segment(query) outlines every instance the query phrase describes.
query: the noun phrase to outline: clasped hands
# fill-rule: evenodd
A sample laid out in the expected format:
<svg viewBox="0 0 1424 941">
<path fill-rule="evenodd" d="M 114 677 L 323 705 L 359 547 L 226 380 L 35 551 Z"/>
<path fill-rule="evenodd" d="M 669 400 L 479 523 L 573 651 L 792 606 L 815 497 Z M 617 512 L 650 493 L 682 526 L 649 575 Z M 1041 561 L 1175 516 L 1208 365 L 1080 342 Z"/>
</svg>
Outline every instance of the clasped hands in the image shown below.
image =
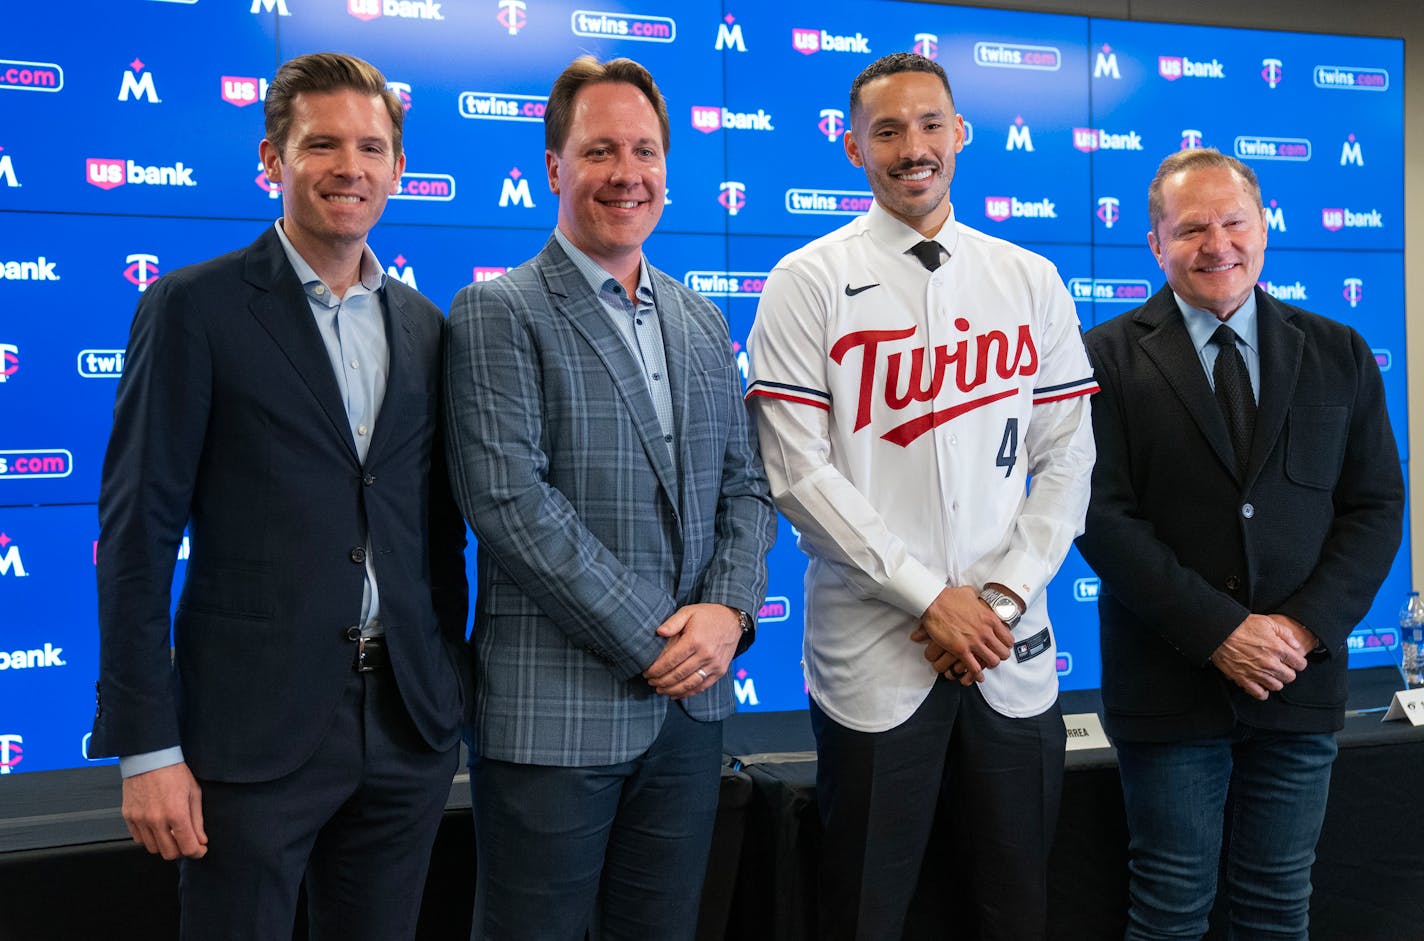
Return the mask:
<svg viewBox="0 0 1424 941">
<path fill-rule="evenodd" d="M 1278 692 L 1307 667 L 1306 655 L 1318 645 L 1318 639 L 1312 632 L 1289 616 L 1277 613 L 1272 615 L 1250 614 L 1211 655 L 1211 661 L 1221 673 L 1254 698 L 1265 701 L 1272 692 Z"/>
<path fill-rule="evenodd" d="M 1014 640 L 1010 630 L 979 597 L 978 592 L 970 586 L 945 587 L 921 617 L 918 625 L 911 635 L 911 640 L 925 645 L 924 656 L 938 673 L 965 686 L 982 681 L 986 670 L 991 669 L 1010 657 Z"/>
</svg>

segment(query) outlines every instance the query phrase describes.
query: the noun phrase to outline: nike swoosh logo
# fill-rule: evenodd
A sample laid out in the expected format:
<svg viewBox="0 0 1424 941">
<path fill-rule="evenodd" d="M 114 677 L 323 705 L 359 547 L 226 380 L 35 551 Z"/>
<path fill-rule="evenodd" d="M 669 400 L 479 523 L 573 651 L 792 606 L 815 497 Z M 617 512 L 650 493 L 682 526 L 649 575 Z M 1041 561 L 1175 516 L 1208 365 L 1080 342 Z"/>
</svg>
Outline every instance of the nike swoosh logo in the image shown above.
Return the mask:
<svg viewBox="0 0 1424 941">
<path fill-rule="evenodd" d="M 879 283 L 872 283 L 857 288 L 853 288 L 847 283 L 844 289 L 845 296 L 851 297 L 870 289 L 879 286 Z"/>
</svg>

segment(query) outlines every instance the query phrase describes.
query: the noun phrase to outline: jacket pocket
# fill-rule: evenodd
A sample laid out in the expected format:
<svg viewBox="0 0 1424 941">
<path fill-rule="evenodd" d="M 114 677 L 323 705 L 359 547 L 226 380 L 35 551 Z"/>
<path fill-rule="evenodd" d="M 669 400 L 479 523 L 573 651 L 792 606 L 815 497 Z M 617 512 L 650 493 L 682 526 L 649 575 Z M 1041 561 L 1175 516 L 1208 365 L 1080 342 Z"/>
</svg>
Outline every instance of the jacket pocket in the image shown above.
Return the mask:
<svg viewBox="0 0 1424 941">
<path fill-rule="evenodd" d="M 1286 442 L 1285 472 L 1288 479 L 1302 486 L 1318 489 L 1332 489 L 1337 481 L 1342 463 L 1347 435 L 1349 411 L 1345 405 L 1328 406 L 1297 406 L 1290 409 Z"/>
</svg>

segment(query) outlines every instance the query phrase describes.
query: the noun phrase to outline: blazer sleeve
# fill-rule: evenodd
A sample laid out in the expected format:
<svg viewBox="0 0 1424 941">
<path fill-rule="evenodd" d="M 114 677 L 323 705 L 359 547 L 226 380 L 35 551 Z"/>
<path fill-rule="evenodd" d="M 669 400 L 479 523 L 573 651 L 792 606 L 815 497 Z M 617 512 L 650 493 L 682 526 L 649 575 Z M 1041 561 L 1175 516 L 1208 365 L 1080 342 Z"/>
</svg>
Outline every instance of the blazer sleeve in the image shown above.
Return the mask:
<svg viewBox="0 0 1424 941">
<path fill-rule="evenodd" d="M 717 603 L 750 613 L 754 620 L 765 598 L 768 581 L 766 558 L 776 539 L 777 520 L 757 442 L 754 420 L 743 403 L 738 371 L 728 368 L 726 387 L 715 391 L 728 399 L 726 410 L 732 425 L 726 432 L 715 521 L 713 554 L 706 569 L 697 601 Z M 730 364 L 732 360 L 730 336 L 721 312 L 703 298 L 697 298 L 706 317 L 713 322 L 718 341 L 723 344 Z M 736 653 L 743 653 L 754 639 L 754 633 L 742 638 Z"/>
<path fill-rule="evenodd" d="M 1333 492 L 1334 518 L 1314 570 L 1300 588 L 1278 607 L 1280 612 L 1294 618 L 1313 631 L 1329 651 L 1341 652 L 1352 629 L 1365 616 L 1390 567 L 1402 537 L 1404 486 L 1397 448 L 1387 412 L 1382 379 L 1373 355 L 1360 333 L 1350 329 L 1350 351 L 1357 380 L 1341 469 Z"/>
<path fill-rule="evenodd" d="M 188 516 L 207 426 L 211 395 L 211 356 L 200 313 L 188 297 L 188 286 L 180 277 L 168 276 L 153 284 L 141 299 L 131 328 L 124 373 L 118 386 L 113 425 L 103 468 L 99 500 L 100 537 L 97 551 L 100 651 L 99 702 L 92 745 L 98 754 L 134 755 L 179 745 L 171 656 L 171 591 L 177 551 Z"/>
<path fill-rule="evenodd" d="M 620 679 L 634 678 L 655 660 L 664 645 L 653 629 L 677 609 L 671 594 L 628 568 L 587 529 L 565 496 L 545 481 L 550 456 L 545 451 L 537 349 L 521 314 L 523 296 L 503 284 L 500 290 L 463 288 L 452 305 L 445 385 L 447 439 L 455 497 L 480 542 L 501 567 L 577 647 L 595 652 Z"/>
</svg>

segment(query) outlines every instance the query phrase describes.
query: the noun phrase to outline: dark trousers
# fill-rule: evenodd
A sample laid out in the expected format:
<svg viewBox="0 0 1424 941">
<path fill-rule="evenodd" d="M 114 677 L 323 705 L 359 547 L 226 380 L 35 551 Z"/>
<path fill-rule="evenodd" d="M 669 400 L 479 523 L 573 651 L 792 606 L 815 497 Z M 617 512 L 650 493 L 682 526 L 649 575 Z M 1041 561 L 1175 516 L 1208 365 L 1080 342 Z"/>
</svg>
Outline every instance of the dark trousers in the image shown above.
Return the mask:
<svg viewBox="0 0 1424 941">
<path fill-rule="evenodd" d="M 721 722 L 699 723 L 673 702 L 657 738 L 642 756 L 610 766 L 562 767 L 519 764 L 471 756 L 471 786 L 477 854 L 473 941 L 583 941 L 586 932 L 593 941 L 682 941 L 693 938 L 719 795 L 722 736 Z"/>
<path fill-rule="evenodd" d="M 299 889 L 305 879 L 311 941 L 397 941 L 414 937 L 431 848 L 458 762 L 458 748 L 435 753 L 419 737 L 405 710 L 389 670 L 351 675 L 346 694 L 316 752 L 295 772 L 270 782 L 230 784 L 200 779 L 208 852 L 201 860 L 183 860 L 180 869 L 181 937 L 186 941 L 269 941 L 292 937 Z"/>
<path fill-rule="evenodd" d="M 1035 717 L 1017 719 L 1001 716 L 988 706 L 979 690 L 940 679 L 912 717 L 892 730 L 875 733 L 856 732 L 832 721 L 812 702 L 811 718 L 818 746 L 817 797 L 823 828 L 818 896 L 821 938 L 893 941 L 903 936 L 910 905 L 937 912 L 943 926 L 940 937 L 1033 941 L 1046 935 L 1047 899 L 1046 866 L 1060 805 L 1066 734 L 1059 705 Z M 951 852 L 967 861 L 968 885 L 918 885 L 932 828 L 954 843 Z"/>
</svg>

